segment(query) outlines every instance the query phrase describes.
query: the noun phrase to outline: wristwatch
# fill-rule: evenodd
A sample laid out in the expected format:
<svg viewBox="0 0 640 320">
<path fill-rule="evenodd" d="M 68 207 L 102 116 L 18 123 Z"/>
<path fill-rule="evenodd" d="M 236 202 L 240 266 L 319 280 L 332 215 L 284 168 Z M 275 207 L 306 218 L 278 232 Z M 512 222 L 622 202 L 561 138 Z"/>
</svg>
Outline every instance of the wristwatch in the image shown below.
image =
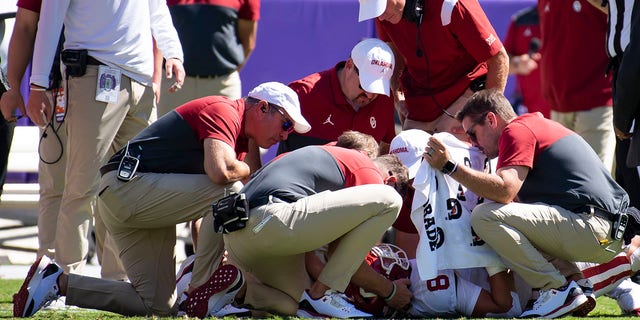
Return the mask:
<svg viewBox="0 0 640 320">
<path fill-rule="evenodd" d="M 449 175 L 453 174 L 457 169 L 458 164 L 455 162 L 451 160 L 448 160 L 444 165 L 442 169 L 441 170 L 442 173 Z"/>
</svg>

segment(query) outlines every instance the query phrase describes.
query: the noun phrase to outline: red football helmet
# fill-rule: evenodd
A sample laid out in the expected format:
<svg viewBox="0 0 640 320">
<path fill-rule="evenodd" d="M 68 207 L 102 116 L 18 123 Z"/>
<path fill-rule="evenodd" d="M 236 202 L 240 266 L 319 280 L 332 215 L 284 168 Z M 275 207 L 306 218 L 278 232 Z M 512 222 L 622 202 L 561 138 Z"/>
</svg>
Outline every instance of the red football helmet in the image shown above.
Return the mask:
<svg viewBox="0 0 640 320">
<path fill-rule="evenodd" d="M 370 251 L 365 260 L 374 270 L 392 281 L 399 279 L 410 277 L 410 263 L 405 251 L 395 245 L 386 243 L 382 243 L 373 247 Z M 390 311 L 383 298 L 373 293 L 368 292 L 352 283 L 351 282 L 344 293 L 353 300 L 354 304 L 358 309 L 373 314 L 371 315 L 382 317 L 387 315 Z"/>
</svg>

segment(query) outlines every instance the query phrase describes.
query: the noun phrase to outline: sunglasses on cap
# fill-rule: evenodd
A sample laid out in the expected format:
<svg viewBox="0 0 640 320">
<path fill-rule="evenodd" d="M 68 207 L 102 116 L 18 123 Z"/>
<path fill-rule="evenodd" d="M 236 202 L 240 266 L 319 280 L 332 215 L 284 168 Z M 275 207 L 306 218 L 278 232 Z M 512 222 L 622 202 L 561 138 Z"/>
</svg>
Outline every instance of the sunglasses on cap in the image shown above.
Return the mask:
<svg viewBox="0 0 640 320">
<path fill-rule="evenodd" d="M 276 109 L 281 115 L 283 117 L 284 121 L 282 125 L 282 130 L 287 132 L 288 133 L 292 133 L 294 130 L 294 124 L 292 120 L 288 118 L 287 118 L 285 114 L 279 107 L 272 105 L 272 107 Z"/>
</svg>

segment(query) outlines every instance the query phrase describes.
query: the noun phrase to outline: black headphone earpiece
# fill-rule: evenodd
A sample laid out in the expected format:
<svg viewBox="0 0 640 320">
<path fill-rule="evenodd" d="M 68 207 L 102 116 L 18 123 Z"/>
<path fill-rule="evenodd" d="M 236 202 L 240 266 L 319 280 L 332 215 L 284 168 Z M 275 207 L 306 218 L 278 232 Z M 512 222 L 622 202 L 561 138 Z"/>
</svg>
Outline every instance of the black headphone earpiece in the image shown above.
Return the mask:
<svg viewBox="0 0 640 320">
<path fill-rule="evenodd" d="M 407 0 L 403 12 L 403 18 L 410 22 L 415 23 L 419 26 L 421 24 L 423 16 L 424 0 Z"/>
</svg>

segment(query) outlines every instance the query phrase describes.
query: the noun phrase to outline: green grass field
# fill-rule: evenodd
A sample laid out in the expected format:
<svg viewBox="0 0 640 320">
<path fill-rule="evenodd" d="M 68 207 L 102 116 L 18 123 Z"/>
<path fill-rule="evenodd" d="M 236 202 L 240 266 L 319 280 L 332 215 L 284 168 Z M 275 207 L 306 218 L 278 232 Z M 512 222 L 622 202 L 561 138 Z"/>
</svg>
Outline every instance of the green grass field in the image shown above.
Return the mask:
<svg viewBox="0 0 640 320">
<path fill-rule="evenodd" d="M 150 319 L 143 317 L 126 317 L 107 312 L 103 312 L 77 308 L 79 309 L 57 310 L 46 310 L 40 311 L 35 315 L 34 319 L 72 319 L 76 320 L 93 319 L 129 319 L 133 320 L 140 319 Z M 17 292 L 23 280 L 0 280 L 0 318 L 7 319 L 12 318 L 12 295 Z M 590 313 L 589 318 L 600 319 L 619 319 L 628 317 L 622 315 L 615 301 L 605 297 L 599 297 L 596 309 Z M 189 319 L 187 316 L 174 319 Z M 271 319 L 283 319 L 280 317 L 274 317 Z M 575 319 L 572 317 L 568 317 L 564 319 Z"/>
</svg>

